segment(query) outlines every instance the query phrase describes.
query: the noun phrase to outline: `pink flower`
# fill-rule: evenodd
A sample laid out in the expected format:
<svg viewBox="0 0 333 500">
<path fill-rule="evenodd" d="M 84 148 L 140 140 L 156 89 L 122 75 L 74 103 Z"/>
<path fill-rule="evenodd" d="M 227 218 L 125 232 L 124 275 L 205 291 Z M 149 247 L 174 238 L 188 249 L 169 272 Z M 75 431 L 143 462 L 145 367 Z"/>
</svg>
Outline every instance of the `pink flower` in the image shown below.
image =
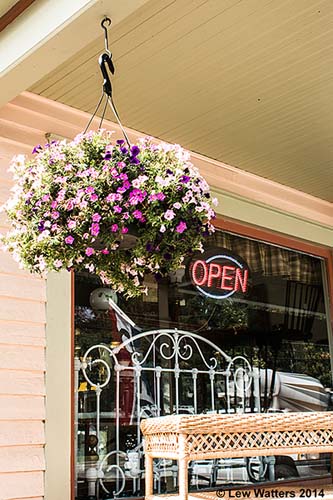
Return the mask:
<svg viewBox="0 0 333 500">
<path fill-rule="evenodd" d="M 70 200 L 67 202 L 66 209 L 70 211 L 73 210 L 74 206 L 74 204 L 73 200 Z"/>
<path fill-rule="evenodd" d="M 181 233 L 183 233 L 187 228 L 187 226 L 185 222 L 183 221 L 181 221 L 176 228 L 176 232 Z"/>
<path fill-rule="evenodd" d="M 57 219 L 58 219 L 60 215 L 58 211 L 54 211 L 51 213 L 51 217 L 56 220 Z"/>
<path fill-rule="evenodd" d="M 50 195 L 46 194 L 48 195 L 44 195 L 42 198 L 42 201 L 45 202 L 46 202 L 50 199 Z"/>
<path fill-rule="evenodd" d="M 57 197 L 56 201 L 57 200 L 59 202 L 63 201 L 64 200 L 66 191 L 63 189 L 59 191 Z"/>
<path fill-rule="evenodd" d="M 115 196 L 117 196 L 113 193 L 109 193 L 111 194 L 107 195 L 106 200 L 109 203 L 114 202 L 116 200 Z"/>
<path fill-rule="evenodd" d="M 102 254 L 107 255 L 110 253 L 108 249 L 106 248 L 104 249 L 102 249 L 101 252 Z"/>
<path fill-rule="evenodd" d="M 114 178 L 118 178 L 119 176 L 117 169 L 113 168 L 111 168 L 110 171 L 111 176 Z"/>
<path fill-rule="evenodd" d="M 58 203 L 57 201 L 52 201 L 51 206 L 52 209 L 55 209 L 57 207 Z"/>
<path fill-rule="evenodd" d="M 113 224 L 111 227 L 111 231 L 113 232 L 117 232 L 119 228 L 117 224 Z"/>
<path fill-rule="evenodd" d="M 129 230 L 127 229 L 129 228 L 123 227 L 121 232 L 123 233 L 121 234 L 127 234 Z"/>
<path fill-rule="evenodd" d="M 118 206 L 120 205 L 115 205 L 113 208 L 114 212 L 117 213 L 121 213 L 122 211 L 122 207 Z"/>
<path fill-rule="evenodd" d="M 90 197 L 90 199 L 93 203 L 94 202 L 98 200 L 98 196 L 96 194 L 92 194 Z"/>
<path fill-rule="evenodd" d="M 95 252 L 94 248 L 90 247 L 87 247 L 85 251 L 85 254 L 88 256 L 90 256 L 94 254 Z"/>
<path fill-rule="evenodd" d="M 146 191 L 142 191 L 139 189 L 133 189 L 129 195 L 129 203 L 132 205 L 136 205 L 137 203 L 142 202 L 145 198 L 147 194 L 147 192 Z"/>
<path fill-rule="evenodd" d="M 88 186 L 85 190 L 86 195 L 87 194 L 91 194 L 94 193 L 94 188 L 92 186 Z"/>
<path fill-rule="evenodd" d="M 72 220 L 69 220 L 67 224 L 67 227 L 70 229 L 74 229 L 76 226 L 76 221 Z"/>
<path fill-rule="evenodd" d="M 98 223 L 93 223 L 90 228 L 90 231 L 93 236 L 97 236 L 98 235 L 100 231 L 100 227 Z"/>
<path fill-rule="evenodd" d="M 126 220 L 130 218 L 128 217 L 130 217 L 128 212 L 124 212 L 122 216 L 123 219 Z"/>
<path fill-rule="evenodd" d="M 141 219 L 143 216 L 142 212 L 140 210 L 136 210 L 133 212 L 133 216 L 137 219 Z"/>
<path fill-rule="evenodd" d="M 58 259 L 54 261 L 54 264 L 56 268 L 58 268 L 62 267 L 63 263 L 60 259 Z"/>
<path fill-rule="evenodd" d="M 74 238 L 70 235 L 65 238 L 65 243 L 69 245 L 72 245 L 74 241 Z"/>
<path fill-rule="evenodd" d="M 97 222 L 97 223 L 101 220 L 101 216 L 97 213 L 95 213 L 94 215 L 93 213 L 92 220 L 93 222 Z"/>
</svg>

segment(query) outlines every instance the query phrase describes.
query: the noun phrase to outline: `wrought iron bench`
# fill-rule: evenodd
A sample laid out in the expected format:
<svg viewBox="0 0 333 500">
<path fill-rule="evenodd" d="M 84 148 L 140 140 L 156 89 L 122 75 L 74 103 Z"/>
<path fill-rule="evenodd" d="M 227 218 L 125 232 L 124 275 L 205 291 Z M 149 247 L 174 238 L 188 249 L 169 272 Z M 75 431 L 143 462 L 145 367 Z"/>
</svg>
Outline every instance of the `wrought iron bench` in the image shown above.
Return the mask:
<svg viewBox="0 0 333 500">
<path fill-rule="evenodd" d="M 146 499 L 153 499 L 153 458 L 161 458 L 178 460 L 179 466 L 178 472 L 179 500 L 188 500 L 188 462 L 196 460 L 241 457 L 251 457 L 284 455 L 294 453 L 314 453 L 333 452 L 333 412 L 297 412 L 299 413 L 255 414 L 240 414 L 224 415 L 218 414 L 178 415 L 147 419 L 142 421 L 141 428 L 145 441 L 145 477 Z"/>
</svg>

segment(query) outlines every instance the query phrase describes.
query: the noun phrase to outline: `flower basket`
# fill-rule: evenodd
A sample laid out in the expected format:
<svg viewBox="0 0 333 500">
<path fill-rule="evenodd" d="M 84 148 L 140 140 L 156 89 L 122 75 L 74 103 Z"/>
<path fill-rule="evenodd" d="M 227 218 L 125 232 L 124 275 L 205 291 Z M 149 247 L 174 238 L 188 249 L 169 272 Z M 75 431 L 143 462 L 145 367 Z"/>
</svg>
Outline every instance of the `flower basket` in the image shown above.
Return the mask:
<svg viewBox="0 0 333 500">
<path fill-rule="evenodd" d="M 177 145 L 162 144 L 156 145 L 148 138 L 129 148 L 121 139 L 112 144 L 111 132 L 101 131 L 78 135 L 72 142 L 62 141 L 35 147 L 33 159 L 28 161 L 21 155 L 13 159 L 12 168 L 16 182 L 11 199 L 3 206 L 14 227 L 2 238 L 5 247 L 24 268 L 36 273 L 64 269 L 87 270 L 100 276 L 102 280 L 116 290 L 130 297 L 142 293 L 145 273 L 163 275 L 178 268 L 186 257 L 201 249 L 204 238 L 214 230 L 210 220 L 215 216 L 209 186 L 189 160 L 189 154 Z"/>
</svg>

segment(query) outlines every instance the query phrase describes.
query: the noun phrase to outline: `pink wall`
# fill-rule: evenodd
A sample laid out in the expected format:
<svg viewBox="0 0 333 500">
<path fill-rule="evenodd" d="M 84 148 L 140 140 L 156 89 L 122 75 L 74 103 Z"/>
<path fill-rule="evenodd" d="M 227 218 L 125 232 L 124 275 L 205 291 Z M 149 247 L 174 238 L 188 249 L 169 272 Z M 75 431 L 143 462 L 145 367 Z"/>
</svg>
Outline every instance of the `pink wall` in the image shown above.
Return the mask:
<svg viewBox="0 0 333 500">
<path fill-rule="evenodd" d="M 44 380 L 45 366 L 45 307 L 46 297 L 44 280 L 22 271 L 8 254 L 1 253 L 0 258 L 0 500 L 31 498 L 42 500 L 44 490 L 44 430 L 45 408 L 44 400 L 45 394 Z M 11 180 L 7 170 L 10 159 L 15 153 L 32 151 L 30 145 L 34 140 L 27 130 L 22 141 L 6 138 L 6 125 L 0 119 L 0 204 L 4 202 L 8 196 L 11 185 Z M 0 233 L 6 229 L 7 222 L 3 213 L 0 217 Z"/>
</svg>

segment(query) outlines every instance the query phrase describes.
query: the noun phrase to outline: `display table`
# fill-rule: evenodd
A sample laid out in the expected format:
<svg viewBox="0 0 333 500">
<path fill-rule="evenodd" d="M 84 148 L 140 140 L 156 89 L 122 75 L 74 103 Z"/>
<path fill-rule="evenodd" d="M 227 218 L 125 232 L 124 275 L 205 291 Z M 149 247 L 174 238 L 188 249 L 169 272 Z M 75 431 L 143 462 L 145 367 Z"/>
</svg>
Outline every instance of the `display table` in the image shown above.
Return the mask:
<svg viewBox="0 0 333 500">
<path fill-rule="evenodd" d="M 333 412 L 296 412 L 294 413 L 238 414 L 225 415 L 220 414 L 178 415 L 146 419 L 141 422 L 141 429 L 144 436 L 145 446 L 145 471 L 146 499 L 152 500 L 153 496 L 153 458 L 160 458 L 177 460 L 179 465 L 178 470 L 179 500 L 188 500 L 188 463 L 193 460 L 216 459 L 222 458 L 270 456 L 305 453 L 316 453 L 333 452 Z M 199 498 L 202 493 L 191 493 L 191 497 Z"/>
</svg>

